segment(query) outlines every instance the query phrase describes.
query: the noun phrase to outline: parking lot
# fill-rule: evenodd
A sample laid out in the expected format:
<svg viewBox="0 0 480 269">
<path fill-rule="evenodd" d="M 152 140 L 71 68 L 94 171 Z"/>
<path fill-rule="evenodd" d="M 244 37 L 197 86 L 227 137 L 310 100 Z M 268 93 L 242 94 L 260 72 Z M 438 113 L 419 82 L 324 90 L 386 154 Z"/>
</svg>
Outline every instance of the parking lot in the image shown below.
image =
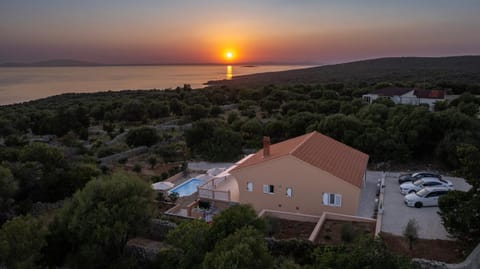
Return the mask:
<svg viewBox="0 0 480 269">
<path fill-rule="evenodd" d="M 382 231 L 398 235 L 402 235 L 404 228 L 409 220 L 410 219 L 415 219 L 419 228 L 419 237 L 427 239 L 450 239 L 447 232 L 444 227 L 438 214 L 438 207 L 429 207 L 415 208 L 407 207 L 404 203 L 404 196 L 399 192 L 398 176 L 402 173 L 392 173 L 386 172 L 385 188 L 384 209 L 382 227 Z M 455 190 L 467 191 L 470 187 L 470 186 L 464 179 L 452 177 L 444 176 L 442 178 L 452 181 Z M 367 182 L 369 177 L 373 178 L 377 178 L 381 177 L 381 173 L 368 171 L 367 174 Z"/>
</svg>

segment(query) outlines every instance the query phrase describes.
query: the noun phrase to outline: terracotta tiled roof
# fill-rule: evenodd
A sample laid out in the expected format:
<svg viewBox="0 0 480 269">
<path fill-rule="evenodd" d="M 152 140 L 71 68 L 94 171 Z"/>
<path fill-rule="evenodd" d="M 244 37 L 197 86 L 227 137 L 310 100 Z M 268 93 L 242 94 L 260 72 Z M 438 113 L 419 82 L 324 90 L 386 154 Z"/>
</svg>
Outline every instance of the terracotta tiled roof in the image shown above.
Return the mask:
<svg viewBox="0 0 480 269">
<path fill-rule="evenodd" d="M 407 88 L 393 87 L 388 87 L 386 88 L 379 89 L 377 90 L 372 92 L 372 94 L 375 94 L 381 96 L 391 97 L 396 96 L 400 96 L 405 94 L 415 89 L 411 88 Z"/>
<path fill-rule="evenodd" d="M 414 91 L 414 95 L 419 98 L 432 99 L 445 99 L 445 91 L 443 90 L 427 90 L 417 89 Z"/>
<path fill-rule="evenodd" d="M 310 133 L 281 142 L 270 146 L 270 154 L 267 158 L 263 156 L 263 148 L 242 163 L 237 166 L 234 170 L 241 169 L 248 166 L 254 165 L 284 156 L 289 154 L 314 166 L 348 182 L 360 188 L 369 157 L 368 155 L 346 145 L 329 137 L 315 131 Z"/>
</svg>

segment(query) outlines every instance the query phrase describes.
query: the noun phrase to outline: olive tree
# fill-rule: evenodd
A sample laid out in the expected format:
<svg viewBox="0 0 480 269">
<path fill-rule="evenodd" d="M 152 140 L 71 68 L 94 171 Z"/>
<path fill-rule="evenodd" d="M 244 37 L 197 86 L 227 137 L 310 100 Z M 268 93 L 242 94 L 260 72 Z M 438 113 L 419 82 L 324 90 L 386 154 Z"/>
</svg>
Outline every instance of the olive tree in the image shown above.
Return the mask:
<svg viewBox="0 0 480 269">
<path fill-rule="evenodd" d="M 9 268 L 36 268 L 41 257 L 41 249 L 45 244 L 46 229 L 44 229 L 39 221 L 30 216 L 19 216 L 3 224 L 0 230 L 0 265 L 6 266 Z"/>
<path fill-rule="evenodd" d="M 128 239 L 134 236 L 147 227 L 152 211 L 153 194 L 150 186 L 137 177 L 130 175 L 117 173 L 110 176 L 104 176 L 91 181 L 80 191 L 75 194 L 70 202 L 67 202 L 57 215 L 50 227 L 51 233 L 49 237 L 47 251 L 52 259 L 54 255 L 59 257 L 48 261 L 51 265 L 60 265 L 66 261 L 62 260 L 66 258 L 67 263 L 86 268 L 97 266 L 104 267 L 119 258 Z"/>
</svg>

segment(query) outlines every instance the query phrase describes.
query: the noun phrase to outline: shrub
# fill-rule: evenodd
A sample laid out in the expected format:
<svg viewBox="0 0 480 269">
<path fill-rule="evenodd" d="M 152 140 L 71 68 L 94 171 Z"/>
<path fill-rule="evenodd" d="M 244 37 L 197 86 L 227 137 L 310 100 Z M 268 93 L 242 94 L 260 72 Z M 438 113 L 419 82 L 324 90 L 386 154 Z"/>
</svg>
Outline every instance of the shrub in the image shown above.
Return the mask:
<svg viewBox="0 0 480 269">
<path fill-rule="evenodd" d="M 163 179 L 159 176 L 153 176 L 152 175 L 151 180 L 153 183 L 159 182 L 165 180 Z"/>
<path fill-rule="evenodd" d="M 143 127 L 131 130 L 127 133 L 126 140 L 127 144 L 130 146 L 138 147 L 139 146 L 149 146 L 153 145 L 157 143 L 159 139 L 156 129 L 149 127 Z"/>
<path fill-rule="evenodd" d="M 158 192 L 157 195 L 156 200 L 157 198 L 157 201 L 161 202 L 165 201 L 165 194 L 162 192 Z"/>
<path fill-rule="evenodd" d="M 268 217 L 264 217 L 266 229 L 266 232 L 268 236 L 271 236 L 277 233 L 280 229 L 280 224 L 278 219 L 276 218 L 270 217 L 266 216 Z"/>
<path fill-rule="evenodd" d="M 341 238 L 343 242 L 349 243 L 353 241 L 353 240 L 356 236 L 356 231 L 351 223 L 347 223 L 347 224 L 342 225 L 341 232 Z"/>
<path fill-rule="evenodd" d="M 133 171 L 139 173 L 141 172 L 142 168 L 142 166 L 140 164 L 136 163 L 133 168 Z"/>
<path fill-rule="evenodd" d="M 179 196 L 179 194 L 175 192 L 171 192 L 168 196 L 169 200 L 174 203 L 178 200 Z"/>
<path fill-rule="evenodd" d="M 410 219 L 404 229 L 403 234 L 406 238 L 408 241 L 409 245 L 409 249 L 412 250 L 414 242 L 418 239 L 418 227 L 417 223 L 415 219 Z"/>
</svg>

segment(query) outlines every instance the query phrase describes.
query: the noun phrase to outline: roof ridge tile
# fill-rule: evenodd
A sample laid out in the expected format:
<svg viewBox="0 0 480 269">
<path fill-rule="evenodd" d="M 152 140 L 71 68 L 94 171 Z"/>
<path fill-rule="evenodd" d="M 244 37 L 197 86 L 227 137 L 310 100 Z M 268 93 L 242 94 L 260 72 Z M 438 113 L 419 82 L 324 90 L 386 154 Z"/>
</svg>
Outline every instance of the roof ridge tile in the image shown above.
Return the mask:
<svg viewBox="0 0 480 269">
<path fill-rule="evenodd" d="M 301 143 L 300 143 L 289 152 L 290 156 L 292 154 L 307 141 L 312 138 L 312 137 L 316 132 L 317 131 L 312 131 L 314 132 L 309 133 Z"/>
</svg>

